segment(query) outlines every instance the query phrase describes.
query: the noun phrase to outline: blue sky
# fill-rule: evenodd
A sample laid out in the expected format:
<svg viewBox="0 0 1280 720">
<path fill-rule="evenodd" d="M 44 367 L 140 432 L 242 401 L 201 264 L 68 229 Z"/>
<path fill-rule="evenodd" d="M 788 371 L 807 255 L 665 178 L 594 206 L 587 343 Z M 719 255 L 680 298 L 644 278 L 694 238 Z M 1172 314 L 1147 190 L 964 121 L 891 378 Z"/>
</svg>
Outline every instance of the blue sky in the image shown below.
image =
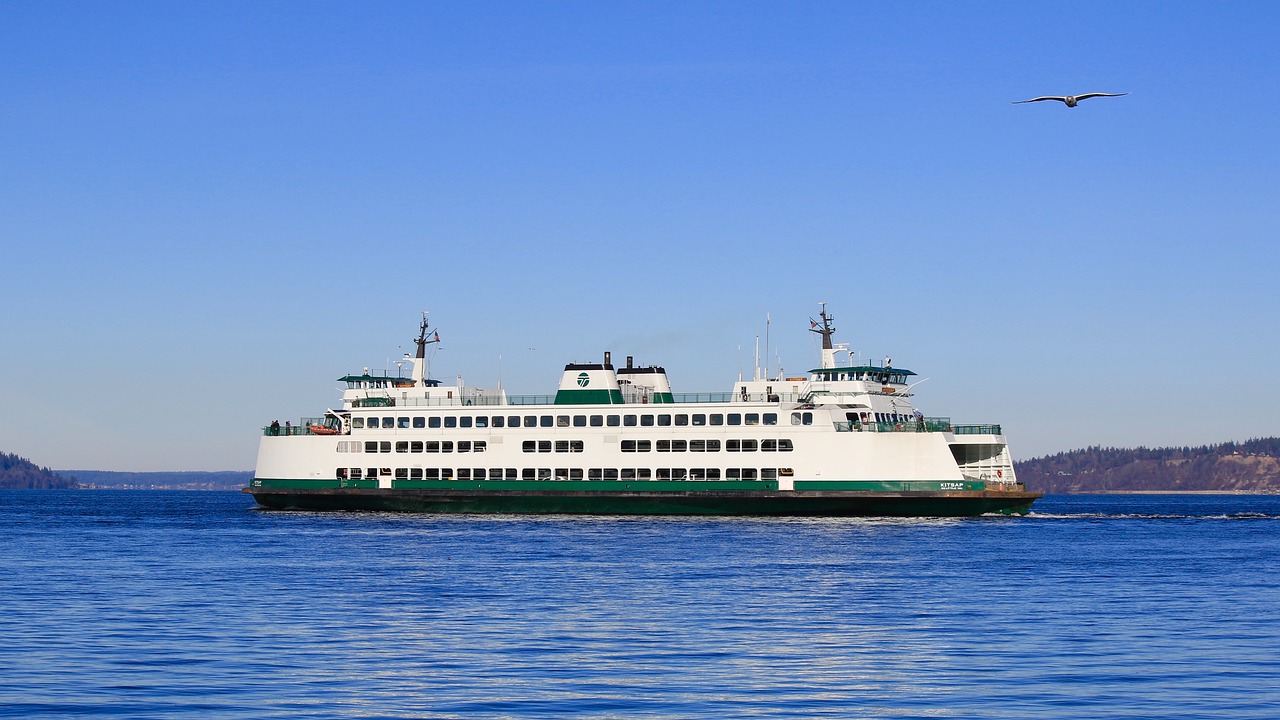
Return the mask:
<svg viewBox="0 0 1280 720">
<path fill-rule="evenodd" d="M 807 319 L 826 300 L 843 342 L 927 377 L 916 399 L 925 414 L 1003 424 L 1020 459 L 1090 445 L 1192 445 L 1280 434 L 1276 277 L 1280 220 L 1280 5 L 1269 3 L 848 3 L 101 3 L 0 3 L 0 245 L 6 270 L 0 289 L 0 369 L 10 380 L 0 423 L 0 449 L 57 469 L 156 470 L 251 469 L 262 424 L 318 414 L 338 402 L 336 377 L 364 366 L 382 368 L 409 348 L 424 308 L 444 337 L 432 374 L 529 394 L 552 392 L 564 363 L 596 359 L 605 350 L 666 367 L 677 391 L 727 391 L 771 316 L 770 351 L 790 375 L 817 362 Z M 1009 104 L 1032 96 L 1092 91 L 1131 92 L 1067 108 L 1059 103 Z"/>
</svg>

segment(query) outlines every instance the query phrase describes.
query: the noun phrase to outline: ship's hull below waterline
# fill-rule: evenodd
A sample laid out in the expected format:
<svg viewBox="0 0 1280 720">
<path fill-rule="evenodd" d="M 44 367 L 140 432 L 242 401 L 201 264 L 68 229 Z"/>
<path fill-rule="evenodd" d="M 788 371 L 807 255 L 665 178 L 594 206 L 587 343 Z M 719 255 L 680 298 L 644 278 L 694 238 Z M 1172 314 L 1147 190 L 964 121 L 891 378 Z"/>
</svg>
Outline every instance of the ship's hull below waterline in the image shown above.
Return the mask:
<svg viewBox="0 0 1280 720">
<path fill-rule="evenodd" d="M 955 517 L 991 514 L 1025 514 L 1042 494 L 1022 491 L 869 491 L 641 492 L 546 491 L 338 488 L 294 489 L 250 487 L 245 489 L 263 508 L 283 510 L 378 511 L 467 514 L 699 515 L 822 517 Z"/>
</svg>

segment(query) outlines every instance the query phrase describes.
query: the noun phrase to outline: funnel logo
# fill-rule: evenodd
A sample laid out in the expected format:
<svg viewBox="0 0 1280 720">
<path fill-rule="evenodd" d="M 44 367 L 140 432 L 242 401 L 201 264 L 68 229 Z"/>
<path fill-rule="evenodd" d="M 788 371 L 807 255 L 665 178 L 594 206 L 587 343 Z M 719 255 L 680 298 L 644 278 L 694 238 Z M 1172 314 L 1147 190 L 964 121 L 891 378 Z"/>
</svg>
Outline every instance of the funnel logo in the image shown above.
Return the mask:
<svg viewBox="0 0 1280 720">
<path fill-rule="evenodd" d="M 582 387 L 586 387 L 589 383 L 589 375 L 585 372 L 581 372 L 577 378 L 577 382 L 578 386 Z"/>
</svg>

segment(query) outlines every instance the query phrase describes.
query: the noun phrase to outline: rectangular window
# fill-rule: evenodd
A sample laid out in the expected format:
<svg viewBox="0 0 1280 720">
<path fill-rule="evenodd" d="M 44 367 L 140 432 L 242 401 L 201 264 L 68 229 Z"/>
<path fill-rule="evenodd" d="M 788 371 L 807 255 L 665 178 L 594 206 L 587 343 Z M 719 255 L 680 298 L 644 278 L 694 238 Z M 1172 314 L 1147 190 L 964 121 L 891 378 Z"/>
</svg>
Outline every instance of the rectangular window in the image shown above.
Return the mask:
<svg viewBox="0 0 1280 720">
<path fill-rule="evenodd" d="M 457 418 L 454 416 L 448 416 L 444 418 L 444 428 L 457 428 Z"/>
<path fill-rule="evenodd" d="M 742 471 L 742 480 L 756 480 L 757 470 L 753 468 L 743 468 Z"/>
<path fill-rule="evenodd" d="M 772 439 L 766 439 L 761 441 L 760 448 L 762 452 L 777 452 L 777 441 Z"/>
<path fill-rule="evenodd" d="M 764 468 L 760 470 L 760 476 L 762 480 L 777 480 L 777 468 Z"/>
<path fill-rule="evenodd" d="M 745 425 L 756 425 L 760 424 L 760 413 L 747 413 L 745 416 Z"/>
<path fill-rule="evenodd" d="M 412 441 L 410 444 L 410 452 L 415 453 L 423 453 L 423 441 Z"/>
<path fill-rule="evenodd" d="M 674 424 L 677 426 L 688 426 L 689 422 L 689 416 L 686 414 L 676 414 L 674 417 Z"/>
<path fill-rule="evenodd" d="M 408 480 L 408 468 L 396 468 L 394 476 L 396 480 Z"/>
<path fill-rule="evenodd" d="M 584 415 L 574 415 L 573 418 L 573 427 L 587 427 L 587 417 Z"/>
<path fill-rule="evenodd" d="M 353 429 L 364 429 L 365 419 L 361 417 L 352 418 L 351 424 Z"/>
<path fill-rule="evenodd" d="M 441 468 L 441 480 L 454 480 L 452 468 Z"/>
<path fill-rule="evenodd" d="M 465 428 L 472 428 L 475 420 L 474 416 L 465 416 L 460 418 L 460 427 Z"/>
<path fill-rule="evenodd" d="M 687 449 L 687 441 L 683 440 L 672 440 L 671 443 L 671 452 L 685 452 Z"/>
<path fill-rule="evenodd" d="M 375 429 L 379 427 L 379 419 L 375 417 L 371 417 L 367 419 L 367 428 Z"/>
<path fill-rule="evenodd" d="M 757 450 L 757 441 L 753 439 L 745 439 L 741 441 L 741 450 L 744 452 L 753 452 Z"/>
<path fill-rule="evenodd" d="M 554 476 L 555 480 L 560 481 L 567 481 L 569 473 L 568 468 L 556 468 L 554 471 Z"/>
<path fill-rule="evenodd" d="M 524 416 L 523 425 L 525 427 L 538 427 L 538 420 L 537 416 Z"/>
<path fill-rule="evenodd" d="M 565 428 L 570 426 L 570 416 L 566 415 L 561 415 L 556 417 L 556 427 Z"/>
<path fill-rule="evenodd" d="M 636 472 L 634 468 L 624 468 L 619 470 L 619 479 L 625 481 L 636 480 Z"/>
<path fill-rule="evenodd" d="M 520 416 L 508 416 L 507 421 L 507 426 L 513 428 L 517 428 L 521 426 L 521 421 Z"/>
<path fill-rule="evenodd" d="M 789 452 L 793 451 L 793 444 L 792 440 L 788 439 L 782 439 L 778 441 L 778 450 L 782 452 Z"/>
<path fill-rule="evenodd" d="M 431 428 L 440 428 L 442 424 L 441 418 L 437 416 L 435 417 L 428 417 L 428 426 Z"/>
<path fill-rule="evenodd" d="M 440 470 L 437 468 L 428 468 L 423 471 L 424 475 L 424 479 L 429 480 L 440 480 Z"/>
<path fill-rule="evenodd" d="M 412 419 L 412 427 L 416 429 L 424 429 L 426 426 L 426 421 L 425 417 L 417 416 Z"/>
<path fill-rule="evenodd" d="M 485 452 L 487 449 L 487 441 L 473 441 L 472 446 L 473 452 Z"/>
<path fill-rule="evenodd" d="M 336 468 L 336 479 L 347 479 L 348 475 L 347 468 Z"/>
<path fill-rule="evenodd" d="M 538 451 L 541 453 L 548 453 L 552 452 L 552 442 L 548 440 L 544 440 L 542 441 L 538 441 Z"/>
<path fill-rule="evenodd" d="M 618 469 L 614 468 L 605 468 L 604 471 L 604 480 L 609 481 L 615 481 L 619 479 Z"/>
<path fill-rule="evenodd" d="M 763 425 L 778 425 L 778 413 L 765 413 L 763 416 Z"/>
<path fill-rule="evenodd" d="M 641 415 L 640 418 L 640 425 L 644 427 L 650 427 L 654 426 L 654 415 Z"/>
<path fill-rule="evenodd" d="M 421 480 L 423 477 L 423 470 L 420 468 L 411 468 L 409 472 L 410 472 L 410 479 L 414 479 Z"/>
<path fill-rule="evenodd" d="M 452 441 L 441 441 L 441 452 L 445 453 L 449 453 L 453 452 L 454 445 Z"/>
<path fill-rule="evenodd" d="M 395 452 L 400 453 L 408 453 L 409 449 L 409 441 L 397 441 L 395 444 Z"/>
<path fill-rule="evenodd" d="M 384 453 L 390 453 L 392 450 L 390 441 L 381 441 L 379 444 L 379 452 Z"/>
<path fill-rule="evenodd" d="M 604 416 L 600 415 L 591 415 L 590 418 L 590 427 L 604 427 Z"/>
<path fill-rule="evenodd" d="M 741 470 L 737 468 L 729 468 L 725 470 L 725 479 L 731 481 L 735 481 L 740 479 Z"/>
<path fill-rule="evenodd" d="M 791 424 L 796 426 L 801 425 L 801 413 L 797 412 L 793 412 L 791 415 Z"/>
<path fill-rule="evenodd" d="M 379 451 L 377 449 L 378 445 L 377 441 L 366 441 L 365 446 L 365 453 L 376 453 Z"/>
<path fill-rule="evenodd" d="M 650 452 L 652 449 L 652 442 L 649 440 L 641 440 L 637 442 L 637 452 Z"/>
<path fill-rule="evenodd" d="M 402 417 L 397 417 L 397 428 L 404 429 L 410 429 L 411 418 L 406 416 Z"/>
<path fill-rule="evenodd" d="M 657 452 L 671 452 L 671 441 L 667 440 L 657 440 Z"/>
<path fill-rule="evenodd" d="M 623 415 L 623 426 L 629 427 L 633 427 L 637 425 L 638 416 L 634 415 L 629 415 Z"/>
<path fill-rule="evenodd" d="M 440 453 L 440 441 L 426 441 L 425 444 L 425 452 L 430 453 Z"/>
<path fill-rule="evenodd" d="M 728 425 L 733 426 L 741 425 L 741 414 L 737 413 L 729 413 L 728 416 Z"/>
<path fill-rule="evenodd" d="M 583 480 L 584 474 L 583 469 L 579 468 L 571 468 L 569 472 L 569 479 L 579 481 Z"/>
<path fill-rule="evenodd" d="M 664 427 L 671 426 L 672 422 L 672 416 L 669 414 L 661 414 L 657 416 L 657 426 Z"/>
<path fill-rule="evenodd" d="M 457 452 L 461 453 L 470 452 L 471 450 L 471 441 L 457 441 Z"/>
<path fill-rule="evenodd" d="M 636 472 L 637 480 L 647 481 L 651 479 L 651 470 L 648 468 L 637 468 Z"/>
<path fill-rule="evenodd" d="M 719 452 L 721 448 L 721 441 L 717 439 L 706 440 L 706 448 L 707 452 Z"/>
<path fill-rule="evenodd" d="M 552 472 L 551 468 L 538 468 L 538 480 L 550 480 L 552 477 Z"/>
<path fill-rule="evenodd" d="M 486 470 L 483 468 L 472 468 L 472 478 L 475 480 L 486 480 Z"/>
<path fill-rule="evenodd" d="M 706 440 L 691 440 L 689 443 L 689 452 L 705 452 L 706 448 Z"/>
<path fill-rule="evenodd" d="M 567 453 L 569 450 L 569 440 L 556 440 L 555 443 L 555 452 Z"/>
<path fill-rule="evenodd" d="M 458 468 L 457 471 L 457 479 L 460 481 L 469 481 L 471 478 L 470 468 Z"/>
<path fill-rule="evenodd" d="M 584 446 L 583 441 L 579 440 L 570 440 L 570 446 L 569 451 L 573 453 L 579 453 L 583 452 Z"/>
<path fill-rule="evenodd" d="M 692 426 L 702 426 L 706 425 L 706 414 L 694 414 L 691 416 Z"/>
<path fill-rule="evenodd" d="M 536 470 L 532 468 L 524 468 L 522 471 L 522 479 L 527 481 L 536 479 Z"/>
<path fill-rule="evenodd" d="M 721 414 L 711 414 L 709 420 L 710 418 L 710 425 L 715 426 L 720 426 L 724 424 L 724 416 Z"/>
<path fill-rule="evenodd" d="M 618 415 L 608 415 L 606 425 L 610 427 L 616 427 L 620 426 L 621 421 L 621 417 Z"/>
<path fill-rule="evenodd" d="M 621 452 L 629 452 L 633 453 L 636 452 L 636 441 L 632 440 L 621 440 Z"/>
<path fill-rule="evenodd" d="M 549 415 L 540 416 L 539 426 L 546 428 L 554 427 L 554 420 L 553 416 Z"/>
<path fill-rule="evenodd" d="M 504 416 L 494 416 L 490 419 L 491 421 L 491 426 L 494 428 L 503 428 L 505 425 L 505 420 Z"/>
<path fill-rule="evenodd" d="M 725 441 L 725 447 L 727 452 L 739 452 L 741 448 L 741 441 L 736 439 L 730 439 Z"/>
<path fill-rule="evenodd" d="M 389 429 L 393 428 L 394 424 L 394 417 L 383 417 L 382 420 L 382 429 Z"/>
<path fill-rule="evenodd" d="M 719 468 L 710 468 L 706 470 L 706 480 L 712 480 L 717 481 L 721 479 L 721 472 Z"/>
</svg>

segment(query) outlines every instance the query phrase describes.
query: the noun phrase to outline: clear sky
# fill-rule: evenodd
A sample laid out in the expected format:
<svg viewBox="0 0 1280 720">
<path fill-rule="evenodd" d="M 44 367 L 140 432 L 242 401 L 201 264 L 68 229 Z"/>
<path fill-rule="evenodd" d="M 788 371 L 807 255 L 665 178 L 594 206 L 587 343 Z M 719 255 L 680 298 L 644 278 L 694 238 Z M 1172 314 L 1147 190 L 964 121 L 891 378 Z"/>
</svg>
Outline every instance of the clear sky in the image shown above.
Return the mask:
<svg viewBox="0 0 1280 720">
<path fill-rule="evenodd" d="M 285 2 L 0 2 L 0 369 L 8 381 L 0 417 L 0 449 L 60 470 L 251 470 L 262 425 L 319 414 L 338 403 L 337 377 L 365 366 L 383 368 L 411 347 L 424 309 L 443 337 L 432 375 L 529 394 L 553 392 L 564 362 L 596 360 L 603 351 L 666 367 L 677 392 L 727 391 L 769 326 L 770 364 L 801 373 L 818 361 L 807 318 L 826 300 L 842 340 L 875 362 L 886 356 L 927 378 L 915 400 L 925 414 L 1003 424 L 1017 459 L 1092 445 L 1194 445 L 1280 434 L 1276 273 L 1280 265 L 1280 4 L 1268 2 L 732 2 L 289 3 Z M 1132 93 L 1126 97 L 1013 105 L 1011 100 L 1096 91 Z"/>
</svg>

